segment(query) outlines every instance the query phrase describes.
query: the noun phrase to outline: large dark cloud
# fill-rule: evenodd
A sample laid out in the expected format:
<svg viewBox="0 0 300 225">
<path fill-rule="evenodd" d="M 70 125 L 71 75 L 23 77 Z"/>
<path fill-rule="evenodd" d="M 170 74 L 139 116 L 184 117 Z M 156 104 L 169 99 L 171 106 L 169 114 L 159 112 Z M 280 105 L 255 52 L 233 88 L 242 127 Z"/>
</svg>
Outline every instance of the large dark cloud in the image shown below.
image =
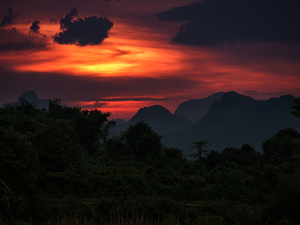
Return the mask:
<svg viewBox="0 0 300 225">
<path fill-rule="evenodd" d="M 294 0 L 214 0 L 203 0 L 200 2 L 192 3 L 185 6 L 173 8 L 170 10 L 157 14 L 158 19 L 162 21 L 171 21 L 184 22 L 180 27 L 176 35 L 173 37 L 172 42 L 179 44 L 194 45 L 201 45 L 208 46 L 226 42 L 235 42 L 239 40 L 252 41 L 266 41 L 289 42 L 300 43 L 300 1 Z"/>
<path fill-rule="evenodd" d="M 101 44 L 104 39 L 108 37 L 108 31 L 113 27 L 113 23 L 109 19 L 95 16 L 85 18 L 85 19 L 78 18 L 77 20 L 73 20 L 73 17 L 78 16 L 78 12 L 76 8 L 71 9 L 70 13 L 65 16 L 67 17 L 60 19 L 61 29 L 64 30 L 55 36 L 54 41 L 60 44 L 76 44 L 81 46 L 90 45 L 97 45 Z"/>
<path fill-rule="evenodd" d="M 13 23 L 13 19 L 14 19 L 13 15 L 13 11 L 11 7 L 9 7 L 8 10 L 8 15 L 3 17 L 3 19 L 0 25 L 0 27 L 2 27 L 10 25 Z"/>
<path fill-rule="evenodd" d="M 75 16 L 77 17 L 79 16 L 78 14 L 78 10 L 75 8 L 74 8 L 70 10 L 70 14 L 69 12 L 65 17 L 66 18 L 61 18 L 60 22 L 61 26 L 60 28 L 63 30 L 64 29 L 66 29 L 72 25 L 72 21 Z"/>
</svg>

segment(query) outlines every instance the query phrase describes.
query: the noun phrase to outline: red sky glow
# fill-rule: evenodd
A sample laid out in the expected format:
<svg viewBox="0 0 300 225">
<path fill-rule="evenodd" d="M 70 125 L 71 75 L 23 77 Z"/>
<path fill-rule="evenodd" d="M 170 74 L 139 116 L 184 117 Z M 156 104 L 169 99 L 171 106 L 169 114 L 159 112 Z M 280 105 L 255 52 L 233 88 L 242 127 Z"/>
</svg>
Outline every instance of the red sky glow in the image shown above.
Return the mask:
<svg viewBox="0 0 300 225">
<path fill-rule="evenodd" d="M 193 33 L 188 31 L 196 28 L 195 23 L 203 24 L 190 18 L 182 19 L 170 9 L 187 10 L 192 1 L 168 0 L 163 1 L 137 0 L 110 1 L 88 0 L 85 4 L 67 0 L 63 2 L 45 0 L 45 6 L 33 0 L 24 1 L 23 0 L 5 1 L 0 7 L 0 21 L 3 17 L 0 29 L 0 105 L 15 101 L 25 91 L 34 90 L 40 99 L 60 98 L 64 105 L 80 107 L 84 109 L 98 109 L 104 112 L 112 112 L 112 118 L 122 118 L 128 120 L 141 108 L 158 104 L 167 108 L 173 113 L 179 104 L 187 100 L 205 97 L 217 92 L 235 91 L 257 99 L 264 99 L 289 94 L 300 97 L 300 43 L 292 36 L 280 37 L 256 33 L 246 38 L 242 35 L 237 37 L 237 41 L 225 41 L 229 36 L 220 30 L 220 37 L 224 37 L 224 41 L 218 39 L 212 44 L 204 39 L 202 43 L 197 36 L 199 28 Z M 59 36 L 61 19 L 66 17 L 72 8 L 76 8 L 78 13 L 66 26 L 65 31 L 72 28 L 70 24 L 77 20 L 94 16 L 106 18 L 114 24 L 107 32 L 108 37 L 103 37 L 99 44 L 88 44 L 81 46 L 75 43 L 58 43 L 53 37 L 60 37 L 62 41 L 70 41 L 72 37 Z M 10 20 L 4 21 L 7 14 L 10 6 L 14 13 Z M 33 26 L 33 21 L 39 21 L 37 28 Z M 187 26 L 180 31 L 180 25 Z M 299 32 L 299 28 L 296 29 L 295 37 Z M 213 2 L 218 0 L 204 0 Z M 194 33 L 197 38 L 191 37 Z"/>
</svg>

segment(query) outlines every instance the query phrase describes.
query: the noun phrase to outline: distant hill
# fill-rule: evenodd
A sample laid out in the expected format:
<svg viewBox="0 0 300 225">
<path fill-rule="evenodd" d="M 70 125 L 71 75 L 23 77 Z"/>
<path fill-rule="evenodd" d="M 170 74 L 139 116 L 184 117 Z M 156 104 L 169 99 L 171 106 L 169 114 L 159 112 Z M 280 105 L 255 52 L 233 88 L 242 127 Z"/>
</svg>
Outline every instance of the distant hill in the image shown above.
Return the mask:
<svg viewBox="0 0 300 225">
<path fill-rule="evenodd" d="M 21 102 L 21 99 L 24 99 L 30 103 L 35 103 L 37 107 L 37 108 L 41 109 L 43 108 L 48 109 L 49 104 L 48 103 L 46 99 L 39 99 L 36 92 L 31 90 L 32 91 L 27 91 L 21 94 L 19 98 L 18 102 L 13 102 L 14 105 Z M 10 103 L 6 103 L 4 104 L 3 104 L 2 108 L 4 108 Z"/>
<path fill-rule="evenodd" d="M 262 142 L 272 136 L 281 129 L 289 127 L 300 131 L 300 124 L 297 118 L 290 114 L 292 110 L 294 96 L 288 95 L 277 98 L 272 98 L 266 101 L 259 101 L 247 96 L 239 94 L 235 92 L 229 92 L 223 95 L 221 99 L 213 102 L 210 109 L 204 117 L 202 121 L 196 126 L 172 135 L 164 135 L 162 140 L 165 145 L 183 149 L 186 154 L 191 152 L 191 142 L 205 139 L 210 140 L 210 144 L 209 148 L 217 151 L 221 151 L 226 147 L 240 147 L 247 142 L 257 150 L 260 151 Z"/>
<path fill-rule="evenodd" d="M 130 125 L 135 125 L 138 121 L 143 121 L 147 123 L 151 126 L 154 131 L 161 135 L 176 133 L 196 125 L 194 123 L 187 119 L 183 117 L 175 115 L 165 108 L 159 105 L 154 105 L 156 106 L 147 107 L 139 109 L 137 113 L 132 117 L 130 121 L 121 124 L 116 126 L 111 132 L 113 134 L 118 134 L 118 132 L 126 130 Z"/>
<path fill-rule="evenodd" d="M 121 119 L 114 119 L 115 120 L 112 120 L 116 122 L 116 126 L 117 125 L 125 124 L 127 122 L 125 120 Z"/>
<path fill-rule="evenodd" d="M 186 118 L 193 122 L 197 122 L 202 119 L 209 110 L 211 106 L 211 105 L 214 101 L 219 99 L 223 96 L 224 92 L 219 92 L 205 98 L 189 100 L 182 103 L 178 106 L 174 113 L 176 115 L 178 115 Z"/>
<path fill-rule="evenodd" d="M 39 99 L 36 92 L 32 90 L 24 92 L 20 95 L 20 96 L 17 102 L 15 101 L 11 103 L 7 103 L 3 104 L 2 108 L 4 108 L 9 104 L 14 104 L 12 105 L 20 104 L 22 100 L 23 99 L 24 99 L 30 103 L 32 103 L 36 104 L 36 108 L 43 109 L 43 108 L 48 109 L 49 105 L 48 101 L 45 99 Z M 62 105 L 62 107 L 69 107 L 66 105 Z"/>
</svg>

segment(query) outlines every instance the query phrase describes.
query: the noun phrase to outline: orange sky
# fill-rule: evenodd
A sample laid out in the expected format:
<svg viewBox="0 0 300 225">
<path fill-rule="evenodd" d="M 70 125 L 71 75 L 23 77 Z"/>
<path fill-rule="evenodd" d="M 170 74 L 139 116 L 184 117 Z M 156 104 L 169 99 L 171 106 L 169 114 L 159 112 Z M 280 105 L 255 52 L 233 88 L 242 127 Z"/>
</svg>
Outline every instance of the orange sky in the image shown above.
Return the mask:
<svg viewBox="0 0 300 225">
<path fill-rule="evenodd" d="M 257 99 L 265 99 L 286 94 L 300 96 L 300 83 L 299 44 L 292 44 L 273 42 L 248 42 L 242 41 L 232 44 L 227 44 L 210 47 L 190 46 L 170 44 L 171 35 L 175 32 L 176 23 L 169 24 L 162 23 L 161 27 L 142 25 L 138 22 L 134 23 L 130 20 L 123 20 L 118 17 L 109 17 L 114 24 L 113 28 L 108 32 L 109 37 L 100 44 L 91 46 L 63 45 L 54 42 L 52 37 L 59 31 L 59 23 L 51 23 L 44 18 L 39 19 L 40 34 L 29 34 L 30 23 L 25 25 L 21 20 L 17 23 L 0 29 L 0 44 L 8 46 L 28 42 L 35 43 L 35 47 L 17 49 L 13 47 L 0 49 L 1 84 L 4 88 L 1 93 L 0 105 L 17 99 L 24 91 L 33 90 L 37 92 L 39 98 L 60 98 L 63 104 L 85 108 L 97 108 L 105 112 L 113 112 L 111 117 L 129 119 L 142 107 L 159 104 L 167 108 L 173 113 L 180 103 L 189 99 L 205 97 L 217 92 L 235 91 Z M 14 37 L 12 27 L 18 31 Z M 61 13 L 57 20 L 65 16 Z M 155 20 L 151 17 L 147 24 Z M 2 16 L 6 14 L 3 10 Z M 85 16 L 92 16 L 85 13 Z"/>
</svg>

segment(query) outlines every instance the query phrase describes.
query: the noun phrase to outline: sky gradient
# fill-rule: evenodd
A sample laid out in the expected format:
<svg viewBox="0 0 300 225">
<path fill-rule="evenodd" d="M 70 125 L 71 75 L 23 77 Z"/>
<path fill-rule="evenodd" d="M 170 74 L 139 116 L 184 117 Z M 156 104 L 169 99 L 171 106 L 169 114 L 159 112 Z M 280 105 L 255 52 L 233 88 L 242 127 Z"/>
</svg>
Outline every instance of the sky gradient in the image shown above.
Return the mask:
<svg viewBox="0 0 300 225">
<path fill-rule="evenodd" d="M 15 0 L 3 0 L 0 9 L 0 105 L 15 101 L 25 91 L 34 90 L 40 99 L 57 98 L 62 99 L 62 104 L 90 109 L 97 108 L 104 112 L 112 112 L 112 118 L 130 119 L 139 108 L 158 104 L 167 108 L 173 113 L 180 103 L 189 99 L 202 98 L 217 92 L 235 91 L 257 99 L 264 99 L 289 94 L 300 97 L 300 2 L 292 0 L 251 0 L 205 0 L 199 1 L 159 0 L 88 0 L 84 1 L 74 0 L 57 1 Z"/>
</svg>

